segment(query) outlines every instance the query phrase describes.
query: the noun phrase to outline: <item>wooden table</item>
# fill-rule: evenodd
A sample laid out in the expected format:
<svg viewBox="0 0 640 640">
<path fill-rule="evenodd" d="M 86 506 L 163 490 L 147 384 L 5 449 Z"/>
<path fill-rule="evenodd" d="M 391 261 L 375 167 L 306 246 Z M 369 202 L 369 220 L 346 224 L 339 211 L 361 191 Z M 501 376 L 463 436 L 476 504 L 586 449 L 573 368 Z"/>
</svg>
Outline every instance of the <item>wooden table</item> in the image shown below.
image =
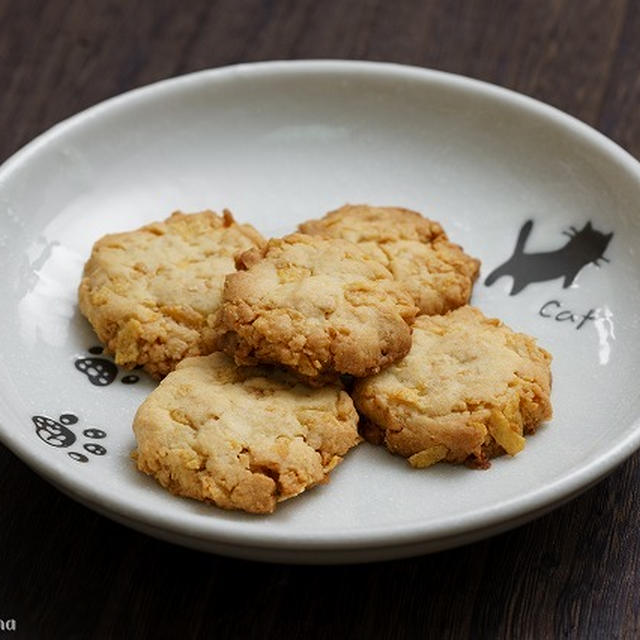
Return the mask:
<svg viewBox="0 0 640 640">
<path fill-rule="evenodd" d="M 40 479 L 6 449 L 0 449 L 0 619 L 16 618 L 18 630 L 6 637 L 43 638 L 344 638 L 640 638 L 640 457 L 636 455 L 595 488 L 561 509 L 517 530 L 463 548 L 414 559 L 361 566 L 315 567 L 265 565 L 202 554 L 156 541 L 111 522 L 68 499 Z M 150 82 L 195 70 L 245 61 L 302 58 L 350 58 L 393 61 L 452 71 L 510 87 L 561 108 L 600 130 L 640 157 L 640 2 L 629 0 L 408 0 L 202 0 L 184 1 L 0 0 L 0 83 L 2 87 L 0 157 L 4 159 L 53 123 L 108 97 Z"/>
</svg>

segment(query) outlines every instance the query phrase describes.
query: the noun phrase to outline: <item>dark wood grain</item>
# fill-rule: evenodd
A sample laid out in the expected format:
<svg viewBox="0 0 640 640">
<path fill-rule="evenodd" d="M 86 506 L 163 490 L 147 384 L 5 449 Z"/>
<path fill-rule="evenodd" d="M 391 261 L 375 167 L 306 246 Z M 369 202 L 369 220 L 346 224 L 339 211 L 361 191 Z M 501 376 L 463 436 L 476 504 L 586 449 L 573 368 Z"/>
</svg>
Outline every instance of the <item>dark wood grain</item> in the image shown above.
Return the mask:
<svg viewBox="0 0 640 640">
<path fill-rule="evenodd" d="M 33 638 L 404 638 L 640 638 L 640 459 L 637 455 L 592 490 L 556 512 L 509 533 L 459 549 L 408 560 L 359 566 L 303 567 L 258 564 L 207 555 L 168 545 L 121 527 L 72 502 L 36 476 L 7 450 L 0 448 L 0 619 L 17 618 L 16 637 Z M 630 0 L 492 0 L 409 1 L 367 0 L 194 0 L 184 3 L 164 1 L 0 0 L 1 159 L 56 122 L 111 95 L 180 73 L 244 61 L 302 58 L 357 58 L 414 64 L 460 73 L 509 87 L 551 103 L 600 129 L 638 157 L 640 153 L 640 3 Z"/>
</svg>

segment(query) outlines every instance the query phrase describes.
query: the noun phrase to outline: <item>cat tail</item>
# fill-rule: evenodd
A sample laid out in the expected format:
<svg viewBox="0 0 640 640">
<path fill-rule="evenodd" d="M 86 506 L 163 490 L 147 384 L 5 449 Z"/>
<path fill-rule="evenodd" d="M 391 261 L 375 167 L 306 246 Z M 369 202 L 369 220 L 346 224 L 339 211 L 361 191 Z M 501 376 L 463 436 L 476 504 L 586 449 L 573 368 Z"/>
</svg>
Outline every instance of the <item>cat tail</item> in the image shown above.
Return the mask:
<svg viewBox="0 0 640 640">
<path fill-rule="evenodd" d="M 520 230 L 513 253 L 510 258 L 491 272 L 485 280 L 485 285 L 490 286 L 503 275 L 514 275 L 511 271 L 511 266 L 512 262 L 515 262 L 524 251 L 525 245 L 533 227 L 533 220 L 528 220 L 523 225 Z M 513 295 L 516 291 L 512 290 L 510 295 Z M 515 281 L 514 283 L 514 290 L 515 288 Z"/>
<path fill-rule="evenodd" d="M 518 255 L 523 253 L 524 247 L 531 232 L 533 227 L 533 220 L 527 220 L 521 228 L 517 240 L 515 248 L 513 254 L 512 258 Z"/>
</svg>

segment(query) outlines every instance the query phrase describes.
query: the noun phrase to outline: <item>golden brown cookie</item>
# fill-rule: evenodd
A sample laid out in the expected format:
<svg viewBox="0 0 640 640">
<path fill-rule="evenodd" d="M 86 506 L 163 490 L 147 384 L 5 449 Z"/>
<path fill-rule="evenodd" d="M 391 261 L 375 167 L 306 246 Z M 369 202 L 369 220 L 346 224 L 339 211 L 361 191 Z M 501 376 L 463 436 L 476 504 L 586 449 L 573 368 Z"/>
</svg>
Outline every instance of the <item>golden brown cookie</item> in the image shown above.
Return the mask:
<svg viewBox="0 0 640 640">
<path fill-rule="evenodd" d="M 270 240 L 264 249 L 245 252 L 237 261 L 239 271 L 226 277 L 219 321 L 219 348 L 235 358 L 237 364 L 272 363 L 287 366 L 314 385 L 344 374 L 364 376 L 374 373 L 406 354 L 412 344 L 409 324 L 417 311 L 410 296 L 393 279 L 388 270 L 361 248 L 345 240 L 328 240 L 301 234 L 293 234 L 284 238 Z"/>
<path fill-rule="evenodd" d="M 461 247 L 450 242 L 440 224 L 425 218 L 415 211 L 394 207 L 376 207 L 365 205 L 345 205 L 320 219 L 307 221 L 298 227 L 304 233 L 327 238 L 342 238 L 358 244 L 390 270 L 395 278 L 410 292 L 421 314 L 440 314 L 468 303 L 474 282 L 479 272 L 480 262 L 464 253 Z"/>
<path fill-rule="evenodd" d="M 137 411 L 133 425 L 138 445 L 134 457 L 140 470 L 152 476 L 172 493 L 212 503 L 227 509 L 238 509 L 254 513 L 271 513 L 278 502 L 297 495 L 316 484 L 326 482 L 331 471 L 348 451 L 360 441 L 357 430 L 357 415 L 350 397 L 337 385 L 317 389 L 305 386 L 290 374 L 264 367 L 236 367 L 232 360 L 220 352 L 209 356 L 185 359 L 155 389 Z"/>
<path fill-rule="evenodd" d="M 184 357 L 208 354 L 214 349 L 213 315 L 219 308 L 225 275 L 235 270 L 234 257 L 237 252 L 264 245 L 264 240 L 253 227 L 236 223 L 226 209 L 222 217 L 209 211 L 191 214 L 175 213 L 165 221 L 151 224 L 130 232 L 107 235 L 96 242 L 85 268 L 79 291 L 79 306 L 100 338 L 114 354 L 117 363 L 129 369 L 139 364 L 156 377 L 166 375 Z"/>
<path fill-rule="evenodd" d="M 357 408 L 364 416 L 364 435 L 370 441 L 384 445 L 392 452 L 408 458 L 413 467 L 425 467 L 442 460 L 457 463 L 468 461 L 478 466 L 488 467 L 488 458 L 505 453 L 515 455 L 523 448 L 525 441 L 523 435 L 533 433 L 539 424 L 551 417 L 550 391 L 551 387 L 550 354 L 536 345 L 534 338 L 513 331 L 496 319 L 488 319 L 476 308 L 464 306 L 443 316 L 420 316 L 414 323 L 412 350 L 405 358 L 377 375 L 357 382 L 352 395 Z"/>
</svg>

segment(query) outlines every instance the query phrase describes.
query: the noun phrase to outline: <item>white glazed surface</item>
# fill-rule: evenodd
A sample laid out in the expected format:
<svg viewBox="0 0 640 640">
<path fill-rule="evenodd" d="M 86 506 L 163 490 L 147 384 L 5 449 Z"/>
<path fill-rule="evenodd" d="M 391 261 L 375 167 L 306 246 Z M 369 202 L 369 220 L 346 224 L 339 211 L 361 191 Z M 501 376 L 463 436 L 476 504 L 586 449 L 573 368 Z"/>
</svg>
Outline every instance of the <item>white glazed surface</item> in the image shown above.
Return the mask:
<svg viewBox="0 0 640 640">
<path fill-rule="evenodd" d="M 630 455 L 640 444 L 639 344 L 640 270 L 640 166 L 629 155 L 595 131 L 556 110 L 505 90 L 456 76 L 402 66 L 359 62 L 318 61 L 262 63 L 207 71 L 164 82 L 115 98 L 56 126 L 0 167 L 0 256 L 1 280 L 0 438 L 37 471 L 73 497 L 118 520 L 152 534 L 201 549 L 257 559 L 305 562 L 347 562 L 396 557 L 441 549 L 487 535 L 535 517 L 586 488 Z M 122 370 L 110 386 L 94 387 L 73 363 L 99 342 L 76 308 L 76 287 L 93 242 L 104 233 L 125 230 L 166 217 L 172 210 L 231 209 L 239 220 L 251 222 L 266 235 L 279 235 L 346 202 L 405 206 L 441 221 L 451 237 L 484 264 L 471 302 L 516 329 L 532 334 L 554 355 L 553 420 L 532 437 L 519 457 L 497 459 L 486 473 L 443 464 L 417 472 L 404 461 L 365 443 L 352 452 L 333 473 L 330 483 L 280 505 L 276 513 L 266 518 L 230 512 L 172 496 L 136 470 L 128 455 L 135 445 L 130 425 L 136 408 L 155 385 L 143 375 L 136 385 L 121 384 Z M 561 279 L 535 283 L 511 297 L 509 276 L 485 287 L 484 278 L 511 255 L 520 226 L 528 219 L 535 220 L 527 252 L 559 249 L 568 239 L 562 232 L 590 221 L 596 230 L 615 233 L 604 254 L 611 262 L 584 266 L 571 288 L 563 289 Z M 65 413 L 77 414 L 76 441 L 70 448 L 48 446 L 36 436 L 32 415 L 56 418 Z M 106 455 L 96 456 L 84 451 L 84 428 L 104 429 Z M 554 300 L 544 311 L 572 311 L 577 318 L 592 310 L 596 318 L 583 323 L 540 316 L 541 306 Z M 79 464 L 66 453 L 83 450 L 89 462 Z"/>
</svg>

